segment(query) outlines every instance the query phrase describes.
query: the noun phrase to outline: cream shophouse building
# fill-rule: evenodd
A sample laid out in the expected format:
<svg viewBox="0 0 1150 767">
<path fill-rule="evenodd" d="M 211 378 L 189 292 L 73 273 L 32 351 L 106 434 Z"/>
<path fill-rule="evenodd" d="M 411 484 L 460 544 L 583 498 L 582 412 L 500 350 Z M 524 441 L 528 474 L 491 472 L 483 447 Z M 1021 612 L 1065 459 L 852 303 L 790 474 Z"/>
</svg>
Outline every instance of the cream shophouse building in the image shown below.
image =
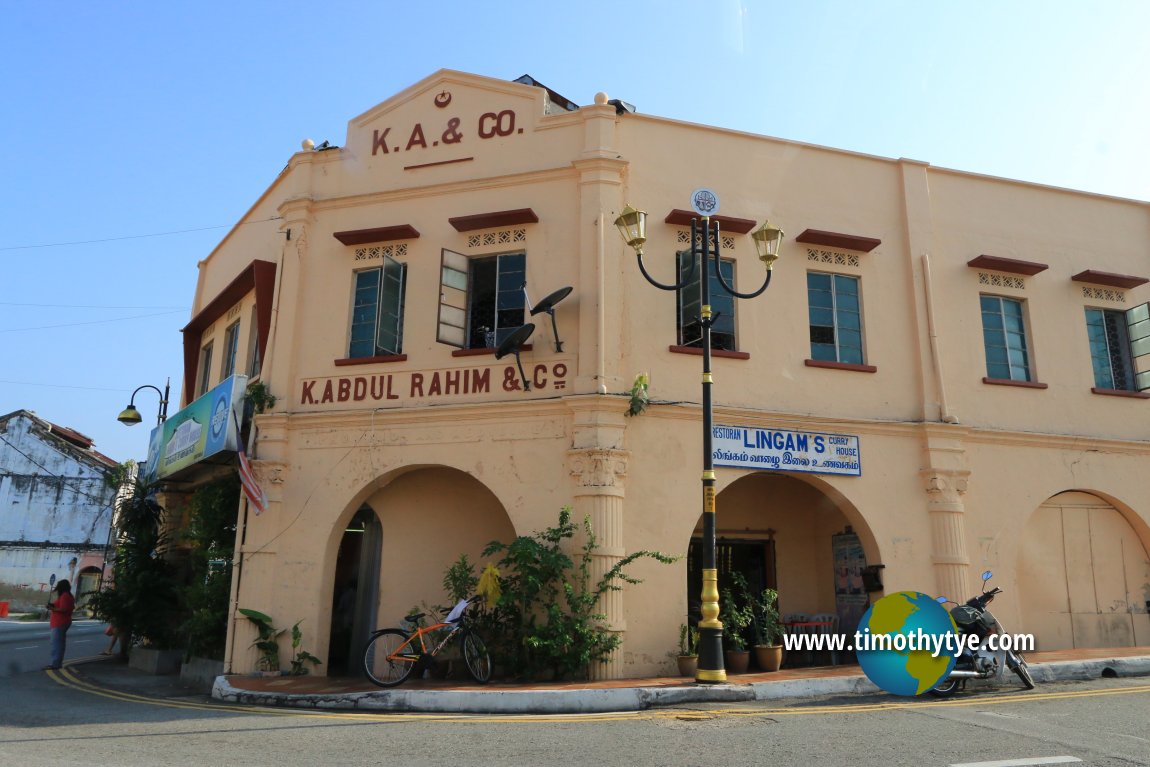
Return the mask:
<svg viewBox="0 0 1150 767">
<path fill-rule="evenodd" d="M 778 587 L 783 613 L 836 614 L 847 629 L 869 599 L 906 588 L 966 599 L 989 568 L 1004 591 L 995 612 L 1012 631 L 1035 632 L 1039 648 L 1150 645 L 1150 394 L 1149 321 L 1150 205 L 658 118 L 601 95 L 580 107 L 525 77 L 516 83 L 442 70 L 351 120 L 343 147 L 306 144 L 200 267 L 192 321 L 185 330 L 185 404 L 233 373 L 252 373 L 279 401 L 254 420 L 251 456 L 271 502 L 260 516 L 243 507 L 235 606 L 262 609 L 284 626 L 301 619 L 323 675 L 354 667 L 355 636 L 398 622 L 412 604 L 441 601 L 442 571 L 463 552 L 476 561 L 487 542 L 550 527 L 562 505 L 591 520 L 602 544 L 599 570 L 638 548 L 687 555 L 701 534 L 701 425 L 698 290 L 660 291 L 648 284 L 612 223 L 627 203 L 649 212 L 645 264 L 655 279 L 674 283 L 689 238 L 692 190 L 705 186 L 718 193 L 723 271 L 743 292 L 757 289 L 765 275 L 748 233 L 767 218 L 786 232 L 768 291 L 752 301 L 715 301 L 714 408 L 720 570 Z M 599 677 L 663 674 L 699 588 L 696 556 L 673 566 L 642 562 L 633 572 L 645 581 L 612 596 L 603 608 L 624 644 Z M 240 618 L 229 629 L 229 668 L 240 673 L 256 667 L 250 627 Z M 642 371 L 650 375 L 650 408 L 627 418 L 631 384 Z M 536 326 L 519 355 L 495 358 L 495 347 L 526 322 Z M 567 286 L 552 315 L 531 308 Z"/>
</svg>

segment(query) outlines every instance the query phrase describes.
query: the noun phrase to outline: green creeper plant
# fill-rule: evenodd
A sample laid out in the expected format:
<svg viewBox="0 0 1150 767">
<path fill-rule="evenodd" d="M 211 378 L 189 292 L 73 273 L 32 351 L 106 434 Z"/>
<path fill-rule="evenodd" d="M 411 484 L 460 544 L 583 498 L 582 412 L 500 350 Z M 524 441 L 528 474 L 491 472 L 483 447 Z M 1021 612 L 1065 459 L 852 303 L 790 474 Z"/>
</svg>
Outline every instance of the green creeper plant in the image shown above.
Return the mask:
<svg viewBox="0 0 1150 767">
<path fill-rule="evenodd" d="M 636 416 L 642 414 L 649 404 L 649 395 L 648 391 L 649 381 L 649 377 L 647 373 L 641 373 L 636 376 L 630 391 L 630 402 L 626 416 Z"/>
<path fill-rule="evenodd" d="M 240 484 L 237 476 L 233 474 L 201 487 L 194 492 L 188 504 L 188 525 L 181 538 L 190 545 L 187 564 L 189 581 L 186 591 L 188 613 L 180 631 L 187 640 L 187 655 L 223 660 L 225 648 L 236 525 L 236 512 L 239 502 Z"/>
</svg>

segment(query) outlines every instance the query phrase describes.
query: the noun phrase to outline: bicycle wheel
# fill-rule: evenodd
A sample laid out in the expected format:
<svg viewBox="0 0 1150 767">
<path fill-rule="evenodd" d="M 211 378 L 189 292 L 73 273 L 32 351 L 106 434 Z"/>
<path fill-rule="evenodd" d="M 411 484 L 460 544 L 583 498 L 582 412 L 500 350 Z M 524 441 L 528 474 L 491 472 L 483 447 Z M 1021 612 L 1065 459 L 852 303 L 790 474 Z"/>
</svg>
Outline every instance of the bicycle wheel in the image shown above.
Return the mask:
<svg viewBox="0 0 1150 767">
<path fill-rule="evenodd" d="M 462 653 L 468 670 L 473 679 L 480 684 L 485 684 L 490 680 L 492 672 L 492 663 L 485 642 L 476 634 L 469 631 L 463 634 L 461 639 Z"/>
<path fill-rule="evenodd" d="M 403 683 L 412 672 L 419 655 L 410 651 L 410 647 L 403 648 L 405 652 L 396 656 L 397 651 L 407 643 L 409 636 L 406 632 L 394 628 L 382 630 L 373 634 L 366 647 L 364 658 L 364 671 L 369 680 L 382 687 L 392 687 Z"/>
</svg>

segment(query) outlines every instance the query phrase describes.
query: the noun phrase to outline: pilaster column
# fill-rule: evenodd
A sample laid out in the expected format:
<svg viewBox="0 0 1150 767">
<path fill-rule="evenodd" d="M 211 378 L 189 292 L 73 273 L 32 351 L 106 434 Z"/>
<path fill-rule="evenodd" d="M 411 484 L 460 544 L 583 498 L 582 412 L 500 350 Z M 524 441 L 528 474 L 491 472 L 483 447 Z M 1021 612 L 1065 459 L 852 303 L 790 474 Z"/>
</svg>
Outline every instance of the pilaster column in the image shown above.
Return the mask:
<svg viewBox="0 0 1150 767">
<path fill-rule="evenodd" d="M 961 602 L 973 585 L 969 577 L 970 561 L 967 548 L 964 497 L 967 489 L 970 473 L 966 466 L 964 440 L 970 429 L 956 424 L 935 424 L 927 423 L 923 425 L 924 453 L 920 475 L 924 483 L 931 534 L 931 555 L 935 579 L 936 594 Z"/>
<path fill-rule="evenodd" d="M 578 521 L 589 517 L 598 545 L 591 562 L 591 581 L 596 583 L 627 554 L 624 545 L 624 513 L 625 482 L 629 452 L 623 449 L 623 433 L 625 422 L 621 403 L 615 398 L 575 397 L 567 400 L 573 419 L 573 443 L 567 454 L 567 467 L 572 478 L 573 518 Z M 610 630 L 624 640 L 626 627 L 623 591 L 611 591 L 602 597 L 596 611 L 603 614 Z M 622 642 L 606 663 L 593 664 L 590 672 L 592 679 L 611 679 L 624 677 Z"/>
<path fill-rule="evenodd" d="M 925 469 L 921 474 L 925 482 L 931 531 L 931 550 L 937 593 L 960 602 L 964 600 L 966 592 L 971 588 L 969 575 L 970 561 L 966 545 L 965 512 L 963 497 L 967 488 L 969 470 Z"/>
<path fill-rule="evenodd" d="M 623 511 L 624 491 L 623 486 L 629 453 L 623 450 L 599 448 L 571 449 L 568 453 L 569 474 L 575 479 L 574 504 L 573 512 L 577 521 L 589 516 L 598 547 L 591 558 L 590 583 L 595 584 L 625 556 L 623 541 Z M 622 591 L 609 591 L 601 597 L 597 611 L 606 616 L 606 622 L 610 629 L 622 638 L 626 628 Z M 621 644 L 606 663 L 592 664 L 591 679 L 623 678 L 622 648 Z"/>
</svg>

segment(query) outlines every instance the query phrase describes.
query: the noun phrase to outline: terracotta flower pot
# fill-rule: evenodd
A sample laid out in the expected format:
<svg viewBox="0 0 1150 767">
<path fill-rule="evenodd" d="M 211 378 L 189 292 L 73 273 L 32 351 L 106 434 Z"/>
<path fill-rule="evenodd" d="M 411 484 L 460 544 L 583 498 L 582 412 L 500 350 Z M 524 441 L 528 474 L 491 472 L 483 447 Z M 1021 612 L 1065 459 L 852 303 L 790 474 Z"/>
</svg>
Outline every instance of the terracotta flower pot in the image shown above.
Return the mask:
<svg viewBox="0 0 1150 767">
<path fill-rule="evenodd" d="M 781 644 L 772 646 L 768 645 L 755 645 L 754 650 L 757 664 L 761 670 L 771 672 L 777 671 L 781 667 L 783 647 Z"/>
<path fill-rule="evenodd" d="M 746 673 L 749 665 L 750 653 L 748 650 L 725 650 L 725 663 L 726 671 L 731 674 L 742 674 Z"/>
<path fill-rule="evenodd" d="M 679 655 L 676 659 L 680 676 L 694 678 L 696 674 L 698 657 L 697 655 L 686 655 L 688 656 Z"/>
</svg>

